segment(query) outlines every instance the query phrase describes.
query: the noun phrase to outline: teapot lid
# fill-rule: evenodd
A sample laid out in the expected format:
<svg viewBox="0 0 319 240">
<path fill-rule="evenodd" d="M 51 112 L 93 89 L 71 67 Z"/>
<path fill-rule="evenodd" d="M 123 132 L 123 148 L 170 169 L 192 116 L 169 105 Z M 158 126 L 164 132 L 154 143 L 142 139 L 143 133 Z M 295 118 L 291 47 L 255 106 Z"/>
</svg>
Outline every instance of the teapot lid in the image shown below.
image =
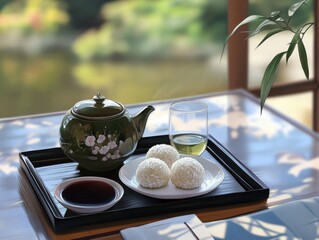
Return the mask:
<svg viewBox="0 0 319 240">
<path fill-rule="evenodd" d="M 77 117 L 80 118 L 88 120 L 103 120 L 116 118 L 121 116 L 124 112 L 124 106 L 120 103 L 107 99 L 99 93 L 92 98 L 94 99 L 84 100 L 79 102 L 75 104 L 71 110 L 71 113 Z"/>
</svg>

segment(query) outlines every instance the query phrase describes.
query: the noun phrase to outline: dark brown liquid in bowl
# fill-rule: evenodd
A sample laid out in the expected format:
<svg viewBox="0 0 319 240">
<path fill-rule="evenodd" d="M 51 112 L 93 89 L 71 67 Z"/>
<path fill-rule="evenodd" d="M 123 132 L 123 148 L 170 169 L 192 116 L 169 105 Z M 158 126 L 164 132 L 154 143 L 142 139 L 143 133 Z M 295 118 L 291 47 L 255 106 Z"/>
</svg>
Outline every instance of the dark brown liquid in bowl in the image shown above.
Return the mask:
<svg viewBox="0 0 319 240">
<path fill-rule="evenodd" d="M 91 181 L 76 182 L 69 185 L 62 191 L 62 198 L 66 201 L 73 204 L 91 205 L 95 205 L 106 204 L 112 201 L 115 197 L 115 190 L 112 186 L 107 183 L 98 181 L 90 180 Z"/>
</svg>

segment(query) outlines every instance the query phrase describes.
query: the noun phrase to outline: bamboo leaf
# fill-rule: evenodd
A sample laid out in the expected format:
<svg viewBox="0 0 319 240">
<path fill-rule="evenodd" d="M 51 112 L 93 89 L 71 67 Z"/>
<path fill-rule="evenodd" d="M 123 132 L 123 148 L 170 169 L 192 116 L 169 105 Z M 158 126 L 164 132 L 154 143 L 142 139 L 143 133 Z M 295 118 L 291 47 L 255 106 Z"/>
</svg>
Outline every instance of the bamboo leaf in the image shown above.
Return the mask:
<svg viewBox="0 0 319 240">
<path fill-rule="evenodd" d="M 296 3 L 289 7 L 288 11 L 288 15 L 289 17 L 293 16 L 296 11 L 308 0 L 303 0 L 301 1 Z"/>
<path fill-rule="evenodd" d="M 278 15 L 280 18 L 280 11 L 273 11 L 275 12 L 271 12 L 270 17 L 271 20 L 274 20 L 278 18 Z"/>
<path fill-rule="evenodd" d="M 287 30 L 285 29 L 275 29 L 271 31 L 266 34 L 266 35 L 262 40 L 257 46 L 256 48 L 257 48 L 264 42 L 269 38 L 274 35 L 278 33 Z"/>
<path fill-rule="evenodd" d="M 280 18 L 275 19 L 275 22 L 281 23 L 279 22 L 284 22 L 284 19 L 282 17 L 278 17 Z"/>
<path fill-rule="evenodd" d="M 274 11 L 276 12 L 272 12 L 268 18 L 270 20 L 274 22 L 279 23 L 284 22 L 284 20 L 281 15 L 281 12 L 279 11 Z"/>
<path fill-rule="evenodd" d="M 261 113 L 264 106 L 266 99 L 268 96 L 272 85 L 276 78 L 277 72 L 278 72 L 279 64 L 284 54 L 286 54 L 286 52 L 281 52 L 274 57 L 268 65 L 265 71 L 262 81 L 261 86 L 260 99 Z"/>
<path fill-rule="evenodd" d="M 263 19 L 266 19 L 266 17 L 259 15 L 253 15 L 249 16 L 239 23 L 228 36 L 226 39 L 224 44 L 223 47 L 221 55 L 222 56 L 225 50 L 227 44 L 229 40 L 240 27 L 246 24 L 248 24 L 255 21 Z"/>
<path fill-rule="evenodd" d="M 266 28 L 267 27 L 272 25 L 276 25 L 277 24 L 273 21 L 268 19 L 266 19 L 252 32 L 249 36 L 249 38 L 252 37 L 265 30 Z"/>
<path fill-rule="evenodd" d="M 296 45 L 300 39 L 300 35 L 301 29 L 299 29 L 294 35 L 289 45 L 287 52 L 286 59 L 286 63 L 287 63 L 294 50 Z"/>
<path fill-rule="evenodd" d="M 300 62 L 302 66 L 304 73 L 307 79 L 309 79 L 309 70 L 307 56 L 306 50 L 302 40 L 301 38 L 298 42 L 298 49 Z"/>
</svg>

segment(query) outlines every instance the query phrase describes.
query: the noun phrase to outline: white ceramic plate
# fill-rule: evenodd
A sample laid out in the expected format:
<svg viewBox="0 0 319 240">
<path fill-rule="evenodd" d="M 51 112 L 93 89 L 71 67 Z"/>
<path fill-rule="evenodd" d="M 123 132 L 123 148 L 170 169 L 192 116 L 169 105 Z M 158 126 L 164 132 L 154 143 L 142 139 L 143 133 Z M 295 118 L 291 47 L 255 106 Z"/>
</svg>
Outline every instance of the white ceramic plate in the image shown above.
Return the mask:
<svg viewBox="0 0 319 240">
<path fill-rule="evenodd" d="M 82 214 L 95 213 L 107 210 L 116 204 L 122 197 L 124 193 L 123 187 L 118 183 L 110 179 L 99 177 L 76 177 L 78 178 L 73 178 L 62 182 L 55 187 L 54 191 L 54 195 L 60 203 L 62 205 L 66 208 L 74 212 Z M 78 203 L 70 202 L 63 198 L 63 192 L 66 188 L 72 184 L 82 182 L 80 183 L 91 182 L 96 181 L 106 185 L 111 186 L 114 190 L 115 194 L 114 198 L 110 201 L 106 203 L 98 204 L 82 204 Z"/>
<path fill-rule="evenodd" d="M 205 177 L 203 182 L 200 187 L 194 189 L 186 190 L 177 188 L 169 181 L 168 185 L 164 187 L 157 189 L 150 189 L 140 186 L 136 179 L 135 173 L 138 166 L 145 158 L 145 156 L 130 161 L 120 168 L 119 177 L 122 182 L 127 186 L 133 190 L 144 195 L 155 198 L 164 199 L 180 199 L 193 197 L 205 194 L 210 192 L 216 188 L 220 185 L 224 178 L 224 173 L 220 166 L 207 159 L 201 157 L 191 156 L 193 158 L 197 159 L 203 166 L 205 170 Z M 187 155 L 183 155 L 182 157 Z"/>
</svg>

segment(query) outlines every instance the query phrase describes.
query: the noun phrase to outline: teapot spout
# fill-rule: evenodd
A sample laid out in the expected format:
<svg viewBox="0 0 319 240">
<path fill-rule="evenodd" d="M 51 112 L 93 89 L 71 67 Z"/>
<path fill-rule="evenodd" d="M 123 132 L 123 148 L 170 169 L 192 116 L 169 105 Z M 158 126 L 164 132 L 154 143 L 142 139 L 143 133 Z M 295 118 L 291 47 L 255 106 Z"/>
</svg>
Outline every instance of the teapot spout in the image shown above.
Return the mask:
<svg viewBox="0 0 319 240">
<path fill-rule="evenodd" d="M 141 138 L 144 132 L 146 125 L 146 123 L 150 113 L 154 111 L 155 109 L 153 106 L 149 105 L 133 116 L 133 120 L 135 127 L 136 125 L 138 139 L 142 139 Z"/>
</svg>

